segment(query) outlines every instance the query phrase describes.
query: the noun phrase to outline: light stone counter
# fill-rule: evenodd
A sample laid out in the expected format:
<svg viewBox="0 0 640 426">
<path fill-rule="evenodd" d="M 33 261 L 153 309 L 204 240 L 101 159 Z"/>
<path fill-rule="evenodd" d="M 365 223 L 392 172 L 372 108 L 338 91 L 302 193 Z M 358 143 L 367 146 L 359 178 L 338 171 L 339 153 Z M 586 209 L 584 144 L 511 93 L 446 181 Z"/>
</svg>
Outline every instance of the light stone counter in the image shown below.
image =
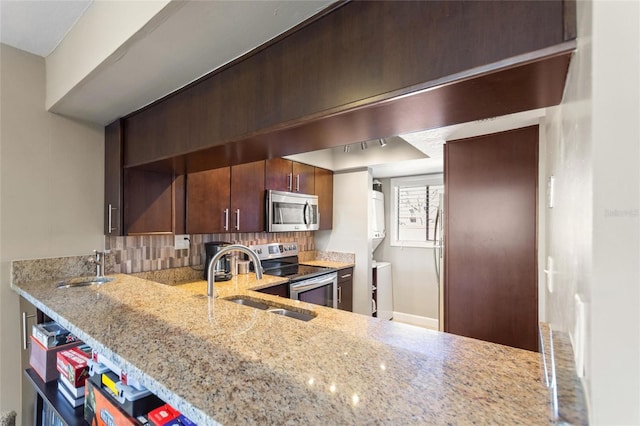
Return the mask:
<svg viewBox="0 0 640 426">
<path fill-rule="evenodd" d="M 300 262 L 306 265 L 325 267 L 333 268 L 338 269 L 342 269 L 356 266 L 355 264 L 346 262 L 335 261 L 323 260 L 307 260 L 307 261 Z"/>
<path fill-rule="evenodd" d="M 294 301 L 251 291 L 256 288 L 276 284 L 282 280 L 271 276 L 257 282 L 252 275 L 216 285 L 220 299 L 206 298 L 206 282 L 201 281 L 175 286 L 169 286 L 126 275 L 115 275 L 115 281 L 98 287 L 55 289 L 55 281 L 30 281 L 11 285 L 14 289 L 37 307 L 97 350 L 111 357 L 113 361 L 159 396 L 199 424 L 359 424 L 543 424 L 551 422 L 548 390 L 543 382 L 541 358 L 539 354 Z M 222 299 L 235 294 L 264 299 L 316 314 L 316 319 L 303 322 L 232 303 Z"/>
</svg>

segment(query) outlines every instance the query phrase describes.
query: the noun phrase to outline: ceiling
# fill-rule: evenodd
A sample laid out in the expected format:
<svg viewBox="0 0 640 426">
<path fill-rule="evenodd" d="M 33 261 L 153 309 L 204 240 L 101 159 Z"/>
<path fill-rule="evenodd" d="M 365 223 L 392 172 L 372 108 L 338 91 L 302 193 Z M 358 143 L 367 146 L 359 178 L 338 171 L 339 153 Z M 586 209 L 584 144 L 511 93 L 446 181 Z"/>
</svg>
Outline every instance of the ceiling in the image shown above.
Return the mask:
<svg viewBox="0 0 640 426">
<path fill-rule="evenodd" d="M 0 5 L 0 15 L 2 19 L 0 27 L 0 42 L 42 57 L 48 56 L 57 46 L 77 21 L 91 4 L 94 0 L 66 0 L 62 1 L 54 0 L 27 1 L 21 0 L 1 0 Z"/>
<path fill-rule="evenodd" d="M 208 1 L 173 1 L 152 19 L 88 74 L 51 107 L 50 111 L 89 122 L 104 125 L 141 108 L 239 57 L 292 28 L 326 8 L 336 0 L 292 1 L 288 0 Z M 91 1 L 69 1 L 65 0 L 27 1 L 2 0 L 2 42 L 44 56 L 49 54 L 90 5 Z"/>
</svg>

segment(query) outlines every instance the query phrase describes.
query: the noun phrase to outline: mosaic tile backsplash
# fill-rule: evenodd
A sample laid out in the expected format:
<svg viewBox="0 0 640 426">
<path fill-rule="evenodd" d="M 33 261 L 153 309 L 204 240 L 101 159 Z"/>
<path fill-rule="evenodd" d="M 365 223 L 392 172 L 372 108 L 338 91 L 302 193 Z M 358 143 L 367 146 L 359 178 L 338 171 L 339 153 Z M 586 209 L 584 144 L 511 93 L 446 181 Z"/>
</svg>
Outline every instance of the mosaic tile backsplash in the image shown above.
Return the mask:
<svg viewBox="0 0 640 426">
<path fill-rule="evenodd" d="M 313 232 L 291 232 L 287 233 L 240 233 L 218 234 L 204 234 L 190 235 L 190 248 L 178 250 L 174 249 L 174 235 L 157 235 L 117 237 L 105 236 L 105 249 L 111 252 L 108 258 L 107 273 L 135 273 L 190 266 L 195 267 L 202 266 L 205 261 L 204 243 L 212 241 L 222 241 L 247 245 L 265 244 L 275 242 L 298 242 L 299 252 L 315 251 Z"/>
</svg>

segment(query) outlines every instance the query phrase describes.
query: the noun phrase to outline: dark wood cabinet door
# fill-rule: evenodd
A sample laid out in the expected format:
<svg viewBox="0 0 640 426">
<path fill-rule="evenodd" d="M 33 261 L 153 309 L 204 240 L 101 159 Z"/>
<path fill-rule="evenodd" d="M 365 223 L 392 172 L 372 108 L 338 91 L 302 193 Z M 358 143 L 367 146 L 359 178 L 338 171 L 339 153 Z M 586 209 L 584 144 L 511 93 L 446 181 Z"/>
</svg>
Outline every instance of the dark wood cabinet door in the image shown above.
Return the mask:
<svg viewBox="0 0 640 426">
<path fill-rule="evenodd" d="M 320 221 L 319 226 L 319 230 L 328 230 L 332 229 L 333 197 L 333 173 L 332 171 L 316 167 L 314 171 L 315 189 L 314 193 L 318 196 L 319 216 Z"/>
<path fill-rule="evenodd" d="M 351 312 L 353 311 L 353 268 L 347 268 L 338 271 L 338 309 L 339 309 Z"/>
<path fill-rule="evenodd" d="M 445 248 L 444 331 L 456 334 L 534 351 L 538 351 L 537 223 L 538 126 L 450 142 L 445 145 Z"/>
<path fill-rule="evenodd" d="M 293 186 L 293 192 L 297 192 L 305 194 L 315 194 L 315 167 L 303 163 L 293 162 L 292 164 Z"/>
<path fill-rule="evenodd" d="M 281 158 L 274 158 L 266 160 L 265 169 L 265 189 L 292 192 L 293 187 L 293 181 L 292 162 L 293 161 Z"/>
<path fill-rule="evenodd" d="M 122 120 L 117 120 L 105 127 L 105 179 L 104 183 L 105 187 L 104 198 L 104 235 L 119 236 L 123 235 L 123 211 L 122 207 L 123 187 L 123 171 L 122 167 L 123 161 L 123 129 Z"/>
<path fill-rule="evenodd" d="M 131 169 L 126 169 L 124 173 L 124 217 L 125 231 L 127 235 L 138 234 L 174 234 L 174 212 L 173 185 L 174 177 L 172 173 L 161 173 L 143 170 Z"/>
<path fill-rule="evenodd" d="M 231 213 L 232 232 L 263 232 L 265 227 L 265 160 L 233 166 L 231 169 Z"/>
<path fill-rule="evenodd" d="M 187 175 L 187 197 L 186 232 L 190 234 L 216 233 L 227 232 L 231 230 L 230 192 L 230 185 L 231 167 L 225 167 Z"/>
</svg>

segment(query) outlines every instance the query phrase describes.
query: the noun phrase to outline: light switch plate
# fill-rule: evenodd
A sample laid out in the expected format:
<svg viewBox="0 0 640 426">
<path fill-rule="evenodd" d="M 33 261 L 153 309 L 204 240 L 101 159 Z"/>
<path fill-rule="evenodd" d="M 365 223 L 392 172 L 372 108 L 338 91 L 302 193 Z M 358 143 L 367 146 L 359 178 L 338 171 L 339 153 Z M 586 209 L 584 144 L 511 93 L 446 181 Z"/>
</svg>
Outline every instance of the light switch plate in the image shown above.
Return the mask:
<svg viewBox="0 0 640 426">
<path fill-rule="evenodd" d="M 174 238 L 174 247 L 176 250 L 183 249 L 189 249 L 189 235 L 175 235 Z"/>
<path fill-rule="evenodd" d="M 554 189 L 555 179 L 553 175 L 552 175 L 548 177 L 547 194 L 547 207 L 551 209 L 552 208 L 554 207 Z"/>
</svg>

